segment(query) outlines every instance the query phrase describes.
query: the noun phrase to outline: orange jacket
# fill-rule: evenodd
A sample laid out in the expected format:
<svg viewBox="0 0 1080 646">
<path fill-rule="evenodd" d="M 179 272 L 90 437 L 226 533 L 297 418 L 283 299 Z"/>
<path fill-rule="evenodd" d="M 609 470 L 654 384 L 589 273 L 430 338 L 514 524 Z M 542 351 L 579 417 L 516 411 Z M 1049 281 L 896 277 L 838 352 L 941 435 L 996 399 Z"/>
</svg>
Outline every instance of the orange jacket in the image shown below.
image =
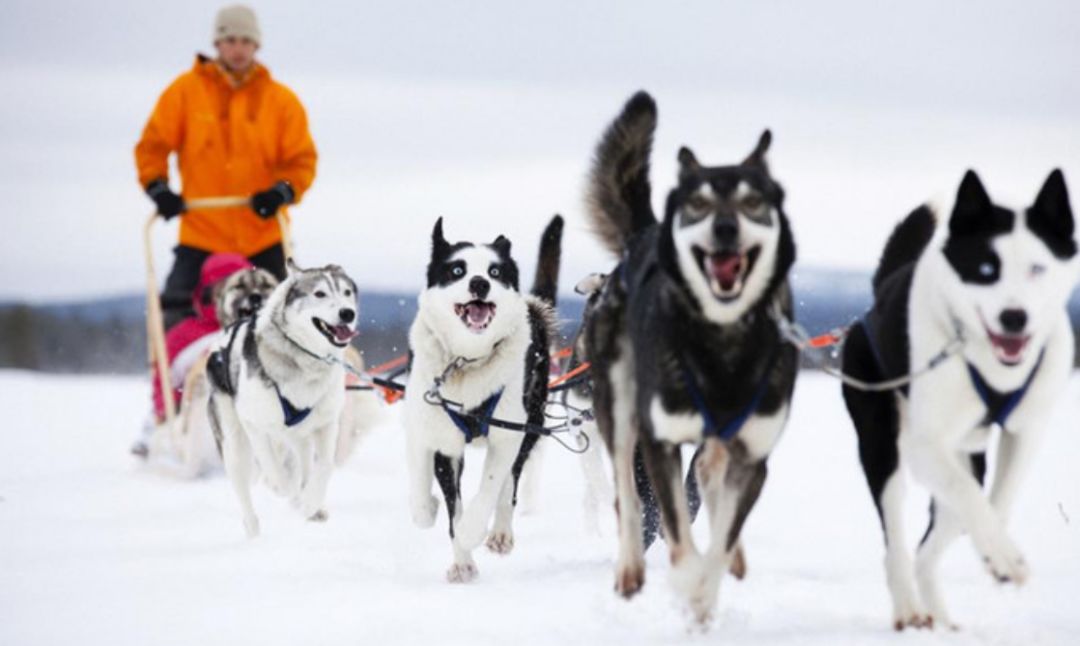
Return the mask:
<svg viewBox="0 0 1080 646">
<path fill-rule="evenodd" d="M 134 150 L 139 182 L 144 187 L 157 178 L 168 178 L 168 157 L 176 151 L 184 199 L 217 196 L 249 195 L 269 188 L 281 179 L 291 184 L 297 203 L 314 179 L 317 154 L 308 129 L 306 114 L 294 92 L 272 79 L 266 68 L 258 63 L 238 88 L 217 63 L 200 55 L 193 68 L 176 79 L 162 94 Z M 248 207 L 187 211 L 181 216 L 180 243 L 210 252 L 237 252 L 249 257 L 281 241 L 282 235 L 276 219 L 262 220 Z"/>
</svg>

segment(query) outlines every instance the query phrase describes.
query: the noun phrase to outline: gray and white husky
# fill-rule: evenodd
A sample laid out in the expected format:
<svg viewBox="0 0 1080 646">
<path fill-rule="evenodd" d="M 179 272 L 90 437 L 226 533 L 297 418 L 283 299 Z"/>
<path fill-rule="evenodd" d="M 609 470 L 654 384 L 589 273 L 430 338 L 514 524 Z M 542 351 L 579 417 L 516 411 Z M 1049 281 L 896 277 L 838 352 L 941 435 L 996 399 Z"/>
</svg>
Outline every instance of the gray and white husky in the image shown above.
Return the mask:
<svg viewBox="0 0 1080 646">
<path fill-rule="evenodd" d="M 596 423 L 613 455 L 620 550 L 616 567 L 616 591 L 629 598 L 644 584 L 642 508 L 634 478 L 634 449 L 639 446 L 660 513 L 672 563 L 672 584 L 698 621 L 707 622 L 715 606 L 720 580 L 736 558 L 740 531 L 765 482 L 767 458 L 786 422 L 797 369 L 796 350 L 781 339 L 773 312 L 790 317 L 793 310 L 786 276 L 795 259 L 795 248 L 783 205 L 783 190 L 770 174 L 765 158 L 772 136 L 766 131 L 749 157 L 734 166 L 703 166 L 688 148 L 680 149 L 678 182 L 668 195 L 663 221 L 658 222 L 652 210 L 648 163 L 657 119 L 653 98 L 642 92 L 632 97 L 598 144 L 588 190 L 589 215 L 603 243 L 623 260 L 609 275 L 587 319 L 585 347 L 591 367 Z M 710 518 L 711 540 L 705 552 L 698 551 L 690 531 L 691 510 L 682 479 L 681 445 L 688 443 L 699 447 L 692 465 Z"/>
<path fill-rule="evenodd" d="M 290 499 L 307 519 L 321 521 L 327 518 L 324 501 L 339 431 L 339 420 L 345 400 L 343 357 L 356 328 L 356 284 L 336 265 L 302 271 L 289 260 L 289 275 L 272 293 L 255 317 L 242 320 L 229 331 L 211 358 L 207 370 L 212 386 L 209 407 L 210 421 L 222 453 L 224 465 L 241 504 L 244 527 L 251 538 L 259 533 L 259 523 L 251 502 L 250 487 L 259 475 L 276 493 Z"/>
<path fill-rule="evenodd" d="M 896 228 L 886 246 L 873 280 L 874 304 L 861 325 L 854 328 L 844 347 L 843 366 L 848 375 L 876 383 L 924 368 L 958 337 L 963 339 L 962 349 L 902 389 L 884 392 L 866 392 L 844 385 L 843 396 L 858 434 L 860 458 L 884 532 L 886 549 L 885 565 L 895 628 L 950 626 L 936 571 L 946 547 L 967 531 L 993 578 L 1021 585 L 1029 575 L 1028 564 L 1005 528 L 1020 480 L 1047 425 L 1047 418 L 1071 371 L 1074 342 L 1065 306 L 1076 281 L 1077 268 L 1073 218 L 1062 172 L 1052 171 L 1031 206 L 1011 209 L 994 203 L 973 170 L 964 175 L 945 226 L 937 226 L 938 213 L 928 205 L 916 209 Z M 908 465 L 914 478 L 932 494 L 931 521 L 913 563 L 903 528 L 904 477 L 900 464 Z M 988 496 L 981 491 L 993 427 L 1000 428 L 993 483 Z"/>
<path fill-rule="evenodd" d="M 411 515 L 419 527 L 433 526 L 439 502 L 432 492 L 433 479 L 438 481 L 446 502 L 454 560 L 446 575 L 450 582 L 469 582 L 478 575 L 472 552 L 484 539 L 490 551 L 505 554 L 513 549 L 512 518 L 519 476 L 538 436 L 488 425 L 489 418 L 543 424 L 554 317 L 549 301 L 520 292 L 518 267 L 511 255 L 511 242 L 501 234 L 491 244 L 451 243 L 444 238 L 441 217 L 434 226 L 426 289 L 419 296 L 419 310 L 408 334 L 412 359 L 406 390 L 404 415 Z M 461 481 L 466 444 L 486 441 L 486 453 L 478 493 L 463 507 Z M 443 376 L 440 395 L 461 405 L 458 416 L 427 400 L 425 393 Z M 560 217 L 549 226 L 562 226 Z M 455 362 L 459 368 L 446 371 Z"/>
</svg>

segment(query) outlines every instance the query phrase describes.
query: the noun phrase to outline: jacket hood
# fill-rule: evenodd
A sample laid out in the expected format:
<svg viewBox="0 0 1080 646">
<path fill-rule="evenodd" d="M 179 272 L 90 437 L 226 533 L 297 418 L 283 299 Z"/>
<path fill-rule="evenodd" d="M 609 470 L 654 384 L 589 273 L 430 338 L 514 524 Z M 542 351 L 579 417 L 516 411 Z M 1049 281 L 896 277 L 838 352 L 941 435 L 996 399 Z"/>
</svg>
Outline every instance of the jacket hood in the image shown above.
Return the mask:
<svg viewBox="0 0 1080 646">
<path fill-rule="evenodd" d="M 203 304 L 203 295 L 216 284 L 236 272 L 253 267 L 252 263 L 242 255 L 233 253 L 215 253 L 208 257 L 201 269 L 199 280 L 193 293 L 193 306 L 199 318 L 207 320 L 217 324 L 216 308 L 214 303 Z"/>
</svg>

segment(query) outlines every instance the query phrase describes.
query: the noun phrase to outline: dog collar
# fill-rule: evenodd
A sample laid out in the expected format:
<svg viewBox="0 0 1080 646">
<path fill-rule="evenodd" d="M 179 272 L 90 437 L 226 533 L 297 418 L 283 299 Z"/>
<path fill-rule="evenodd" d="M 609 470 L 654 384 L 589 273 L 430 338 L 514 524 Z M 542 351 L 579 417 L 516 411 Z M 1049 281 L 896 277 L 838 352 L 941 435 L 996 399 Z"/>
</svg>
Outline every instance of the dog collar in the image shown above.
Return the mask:
<svg viewBox="0 0 1080 646">
<path fill-rule="evenodd" d="M 769 378 L 775 366 L 779 356 L 779 345 L 774 350 L 768 362 L 753 396 L 748 403 L 733 416 L 721 425 L 710 410 L 693 374 L 681 358 L 679 362 L 683 375 L 686 388 L 691 400 L 704 422 L 703 437 L 716 437 L 724 441 L 729 441 L 738 434 L 759 406 L 769 385 Z"/>
</svg>

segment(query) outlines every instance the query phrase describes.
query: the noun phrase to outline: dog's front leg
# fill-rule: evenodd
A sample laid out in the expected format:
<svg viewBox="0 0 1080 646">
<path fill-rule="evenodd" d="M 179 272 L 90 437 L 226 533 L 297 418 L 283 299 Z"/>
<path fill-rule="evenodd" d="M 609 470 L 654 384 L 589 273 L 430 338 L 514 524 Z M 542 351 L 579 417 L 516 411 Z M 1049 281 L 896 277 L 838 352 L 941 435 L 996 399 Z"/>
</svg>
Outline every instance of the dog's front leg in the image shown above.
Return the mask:
<svg viewBox="0 0 1080 646">
<path fill-rule="evenodd" d="M 942 429 L 928 429 L 924 426 L 921 431 L 901 434 L 901 441 L 904 454 L 909 460 L 913 475 L 929 489 L 938 503 L 949 506 L 958 513 L 992 575 L 1001 582 L 1024 583 L 1028 574 L 1028 567 L 1021 553 L 1004 529 L 1001 519 L 969 470 L 962 467 L 956 456 L 941 439 L 947 433 Z"/>
<path fill-rule="evenodd" d="M 496 431 L 489 435 L 487 452 L 483 468 L 479 490 L 466 507 L 455 537 L 455 543 L 464 550 L 470 552 L 480 544 L 486 536 L 489 522 L 504 486 L 510 477 L 512 465 L 518 453 L 523 437 L 521 433 Z"/>
<path fill-rule="evenodd" d="M 289 476 L 284 464 L 287 456 L 290 452 L 288 448 L 283 446 L 276 448 L 270 435 L 262 429 L 258 429 L 255 433 L 248 433 L 251 448 L 267 485 L 277 494 L 290 499 L 297 494 L 297 489 L 290 488 Z"/>
<path fill-rule="evenodd" d="M 325 506 L 325 500 L 328 484 L 334 465 L 334 451 L 337 444 L 339 428 L 336 417 L 332 422 L 314 432 L 311 442 L 305 442 L 306 450 L 300 452 L 302 457 L 301 463 L 305 466 L 306 475 L 301 494 L 301 504 L 300 509 L 305 518 L 311 521 L 322 522 L 328 519 L 328 513 Z"/>
<path fill-rule="evenodd" d="M 212 395 L 208 405 L 210 419 L 216 437 L 220 438 L 220 443 L 224 467 L 240 503 L 245 531 L 249 539 L 258 536 L 260 530 L 258 518 L 254 510 L 251 497 L 251 485 L 257 469 L 247 433 L 240 423 L 232 407 L 232 401 L 217 395 Z"/>
</svg>

